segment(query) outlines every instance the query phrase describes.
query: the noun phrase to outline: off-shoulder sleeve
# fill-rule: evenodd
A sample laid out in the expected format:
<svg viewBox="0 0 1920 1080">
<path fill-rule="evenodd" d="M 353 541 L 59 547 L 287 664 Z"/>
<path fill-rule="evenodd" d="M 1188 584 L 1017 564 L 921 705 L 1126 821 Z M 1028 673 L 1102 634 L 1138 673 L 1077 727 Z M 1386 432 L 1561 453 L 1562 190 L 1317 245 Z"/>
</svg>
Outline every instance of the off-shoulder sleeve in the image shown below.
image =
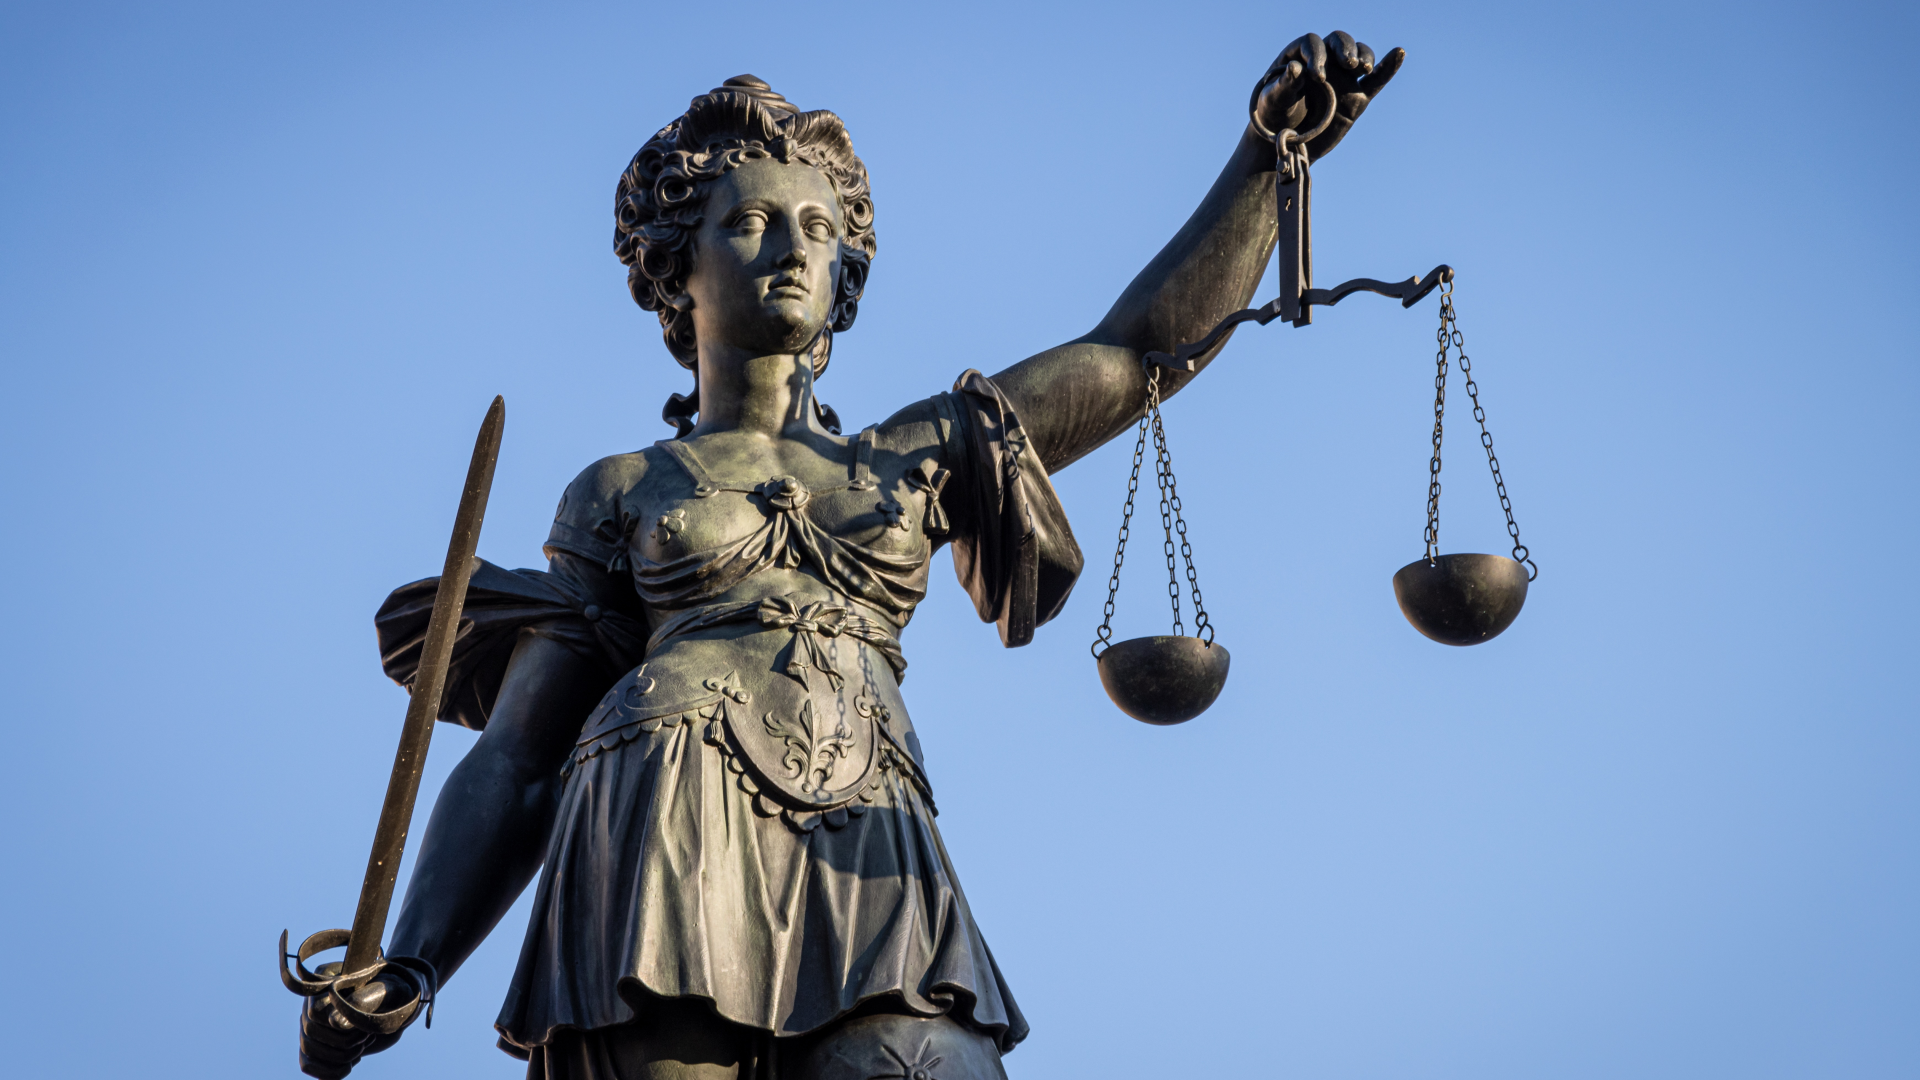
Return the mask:
<svg viewBox="0 0 1920 1080">
<path fill-rule="evenodd" d="M 514 646 L 522 630 L 547 637 L 602 665 L 612 679 L 638 663 L 646 642 L 645 623 L 602 603 L 565 574 L 526 569 L 510 571 L 477 558 L 464 603 L 439 719 L 477 730 L 484 729 L 496 701 Z M 411 691 L 440 579 L 433 576 L 396 589 L 377 612 L 375 622 L 384 672 Z"/>
<path fill-rule="evenodd" d="M 557 551 L 567 552 L 605 567 L 609 573 L 624 571 L 629 567 L 628 547 L 637 524 L 626 498 L 646 470 L 645 451 L 602 459 L 582 472 L 566 489 L 558 506 L 544 551 L 551 559 Z"/>
<path fill-rule="evenodd" d="M 950 485 L 942 498 L 953 519 L 952 551 L 954 568 L 983 621 L 996 622 L 1004 645 L 1015 648 L 1031 641 L 1036 627 L 1050 621 L 1063 607 L 1083 567 L 1083 557 L 1043 463 L 1033 449 L 1008 399 L 990 379 L 972 368 L 958 378 L 952 392 L 935 400 L 952 421 L 953 443 L 949 455 L 958 484 Z"/>
<path fill-rule="evenodd" d="M 478 730 L 485 727 L 496 700 L 516 641 L 523 632 L 550 638 L 603 667 L 611 681 L 640 661 L 648 635 L 643 612 L 626 569 L 624 537 L 632 528 L 621 508 L 639 466 L 627 456 L 605 459 L 581 473 L 562 498 L 546 548 L 552 570 L 508 570 L 478 559 L 466 593 L 439 719 Z M 376 629 L 385 673 L 411 690 L 440 579 L 433 576 L 396 589 L 375 615 Z"/>
</svg>

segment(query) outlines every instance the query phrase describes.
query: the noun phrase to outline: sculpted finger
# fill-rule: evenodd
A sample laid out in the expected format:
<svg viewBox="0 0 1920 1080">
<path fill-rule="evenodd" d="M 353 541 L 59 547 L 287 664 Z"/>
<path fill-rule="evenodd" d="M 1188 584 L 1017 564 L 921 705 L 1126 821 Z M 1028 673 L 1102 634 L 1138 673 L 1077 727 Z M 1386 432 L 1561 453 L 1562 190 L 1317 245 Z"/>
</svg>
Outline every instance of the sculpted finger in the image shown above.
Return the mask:
<svg viewBox="0 0 1920 1080">
<path fill-rule="evenodd" d="M 317 1057 L 331 1056 L 343 1059 L 357 1059 L 367 1039 L 365 1035 L 353 1029 L 336 1026 L 325 1018 L 317 1018 L 300 1026 L 301 1047 L 314 1047 L 313 1055 Z"/>
<path fill-rule="evenodd" d="M 1327 51 L 1323 39 L 1314 34 L 1307 34 L 1303 39 L 1308 45 L 1311 61 L 1310 68 L 1318 76 L 1325 79 L 1327 69 Z"/>
<path fill-rule="evenodd" d="M 1298 60 L 1283 62 L 1276 60 L 1274 70 L 1269 71 L 1265 84 L 1255 95 L 1252 107 L 1252 121 L 1269 137 L 1283 128 L 1291 126 L 1292 112 L 1303 112 L 1299 104 L 1299 84 L 1305 71 Z"/>
<path fill-rule="evenodd" d="M 1297 59 L 1305 68 L 1321 78 L 1325 79 L 1327 54 L 1324 41 L 1316 34 L 1309 33 L 1297 39 L 1286 47 L 1282 54 L 1282 59 Z"/>
<path fill-rule="evenodd" d="M 1336 30 L 1325 38 L 1332 59 L 1342 66 L 1351 69 L 1359 66 L 1358 48 L 1354 38 L 1345 32 Z"/>
<path fill-rule="evenodd" d="M 1259 85 L 1263 90 L 1271 90 L 1276 83 L 1284 82 L 1290 84 L 1298 79 L 1304 67 L 1299 54 L 1297 41 L 1288 45 L 1272 62 L 1261 77 Z"/>
<path fill-rule="evenodd" d="M 1372 49 L 1364 43 L 1357 43 L 1360 73 L 1364 75 L 1373 71 L 1376 65 L 1376 58 Z"/>
<path fill-rule="evenodd" d="M 1290 61 L 1270 74 L 1270 79 L 1261 95 L 1263 103 L 1270 101 L 1277 102 L 1296 90 L 1296 84 L 1302 76 L 1304 70 L 1299 61 Z"/>
<path fill-rule="evenodd" d="M 1357 89 L 1371 98 L 1393 78 L 1405 60 L 1406 54 L 1405 49 L 1396 47 L 1389 52 L 1358 85 Z"/>
<path fill-rule="evenodd" d="M 309 1031 L 301 1036 L 298 1043 L 299 1053 L 314 1060 L 332 1064 L 350 1066 L 362 1057 L 362 1046 L 358 1043 L 344 1044 L 331 1041 L 314 1031 Z"/>
</svg>

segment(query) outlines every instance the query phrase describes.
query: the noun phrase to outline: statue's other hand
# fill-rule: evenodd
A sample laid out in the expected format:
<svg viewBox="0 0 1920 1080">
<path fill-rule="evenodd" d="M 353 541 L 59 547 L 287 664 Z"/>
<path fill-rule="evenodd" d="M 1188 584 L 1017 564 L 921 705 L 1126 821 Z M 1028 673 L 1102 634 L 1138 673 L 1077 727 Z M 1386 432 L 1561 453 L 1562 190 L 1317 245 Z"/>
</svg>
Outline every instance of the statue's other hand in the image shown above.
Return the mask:
<svg viewBox="0 0 1920 1080">
<path fill-rule="evenodd" d="M 1319 160 L 1340 142 L 1377 94 L 1397 73 L 1407 54 L 1397 47 L 1377 62 L 1373 50 L 1343 31 L 1336 31 L 1324 39 L 1310 33 L 1289 44 L 1264 74 L 1253 101 L 1253 121 L 1273 133 L 1309 122 L 1309 111 L 1324 114 L 1324 94 L 1330 89 L 1334 113 L 1324 129 L 1312 137 L 1306 146 L 1311 160 Z"/>
<path fill-rule="evenodd" d="M 342 1080 L 365 1055 L 385 1050 L 397 1042 L 401 1034 L 375 1035 L 354 1028 L 336 1007 L 330 994 L 323 993 L 305 1000 L 299 1023 L 299 1062 L 302 1072 L 319 1080 Z M 366 1009 L 377 1008 L 384 985 L 376 979 L 356 994 L 356 1004 Z"/>
</svg>

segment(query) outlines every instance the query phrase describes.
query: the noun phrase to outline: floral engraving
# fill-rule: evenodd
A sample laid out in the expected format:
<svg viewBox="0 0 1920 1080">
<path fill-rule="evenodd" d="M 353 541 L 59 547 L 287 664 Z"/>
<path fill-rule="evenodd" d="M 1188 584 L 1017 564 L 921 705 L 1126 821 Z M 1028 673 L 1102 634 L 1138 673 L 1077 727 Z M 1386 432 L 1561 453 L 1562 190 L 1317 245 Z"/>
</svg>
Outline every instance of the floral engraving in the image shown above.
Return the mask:
<svg viewBox="0 0 1920 1080">
<path fill-rule="evenodd" d="M 882 1044 L 882 1048 L 897 1064 L 901 1071 L 876 1075 L 881 1080 L 940 1080 L 931 1071 L 943 1062 L 943 1056 L 931 1055 L 932 1037 L 927 1035 L 911 1061 L 892 1047 Z"/>
<path fill-rule="evenodd" d="M 769 711 L 763 718 L 763 723 L 770 734 L 782 740 L 786 748 L 782 763 L 791 777 L 799 780 L 802 792 L 811 794 L 821 789 L 831 778 L 839 761 L 844 759 L 855 740 L 842 721 L 835 717 L 831 731 L 822 723 L 809 700 L 802 706 L 798 719 L 789 722 Z"/>
</svg>

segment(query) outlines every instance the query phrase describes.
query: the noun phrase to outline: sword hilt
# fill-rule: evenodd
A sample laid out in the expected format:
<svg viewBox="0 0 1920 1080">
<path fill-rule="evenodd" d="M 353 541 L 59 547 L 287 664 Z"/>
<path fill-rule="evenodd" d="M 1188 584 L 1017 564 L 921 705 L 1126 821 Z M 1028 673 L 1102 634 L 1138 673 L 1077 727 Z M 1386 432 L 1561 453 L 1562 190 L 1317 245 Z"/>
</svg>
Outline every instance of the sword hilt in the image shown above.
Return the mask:
<svg viewBox="0 0 1920 1080">
<path fill-rule="evenodd" d="M 439 984 L 435 966 L 421 958 L 378 956 L 374 963 L 353 971 L 343 971 L 341 961 L 329 961 L 309 970 L 305 962 L 320 953 L 346 945 L 352 934 L 348 929 L 330 929 L 307 936 L 295 952 L 287 951 L 288 933 L 284 930 L 279 940 L 279 969 L 284 986 L 304 999 L 324 998 L 337 1015 L 355 1030 L 367 1036 L 370 1044 L 363 1053 L 386 1049 L 413 1020 L 423 1015 L 429 1029 Z M 302 1070 L 312 1076 L 332 1078 L 346 1075 L 343 1068 L 310 1061 L 303 1051 L 301 1061 Z"/>
</svg>

